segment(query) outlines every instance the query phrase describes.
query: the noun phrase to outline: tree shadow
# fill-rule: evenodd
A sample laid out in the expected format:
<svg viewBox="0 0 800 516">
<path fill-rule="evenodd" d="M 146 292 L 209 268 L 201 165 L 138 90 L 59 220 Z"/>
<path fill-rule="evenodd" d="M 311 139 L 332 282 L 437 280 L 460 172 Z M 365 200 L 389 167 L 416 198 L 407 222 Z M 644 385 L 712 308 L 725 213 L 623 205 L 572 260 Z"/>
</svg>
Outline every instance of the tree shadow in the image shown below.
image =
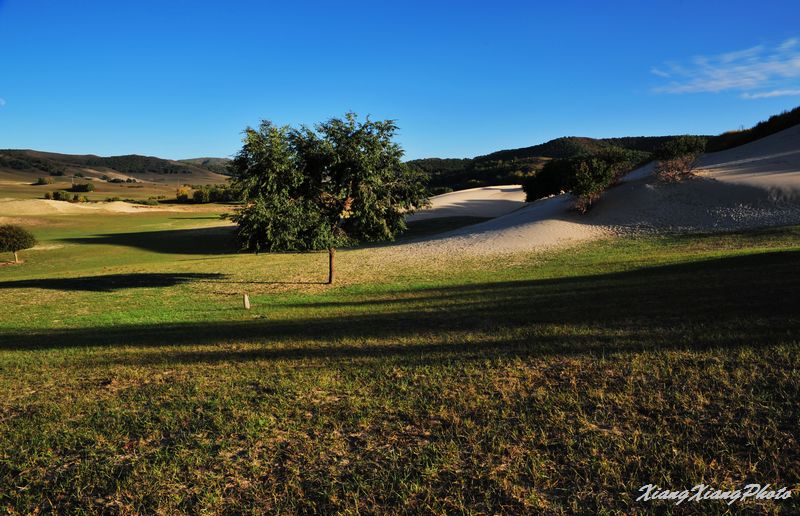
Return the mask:
<svg viewBox="0 0 800 516">
<path fill-rule="evenodd" d="M 207 228 L 142 232 L 102 234 L 90 237 L 71 238 L 63 239 L 64 242 L 80 244 L 109 245 L 131 247 L 164 254 L 211 255 L 233 254 L 237 251 L 235 239 L 234 228 L 229 226 Z"/>
<path fill-rule="evenodd" d="M 0 289 L 11 289 L 34 288 L 67 291 L 109 292 L 125 289 L 140 288 L 155 288 L 170 287 L 186 283 L 202 280 L 220 280 L 226 276 L 222 274 L 210 273 L 135 273 L 65 278 L 52 278 L 21 280 L 0 282 Z"/>
<path fill-rule="evenodd" d="M 289 306 L 300 309 L 302 318 L 269 320 L 269 310 L 254 313 L 263 318 L 232 321 L 197 321 L 166 324 L 134 324 L 109 327 L 8 332 L 0 334 L 0 349 L 13 350 L 125 345 L 166 349 L 161 352 L 101 359 L 132 362 L 137 360 L 212 361 L 262 359 L 349 359 L 388 356 L 422 363 L 438 353 L 437 359 L 476 356 L 597 353 L 659 349 L 700 349 L 712 347 L 755 346 L 795 342 L 800 330 L 800 275 L 800 251 L 779 251 L 613 273 L 557 279 L 498 282 L 382 293 L 367 299 L 298 303 Z M 232 342 L 250 342 L 250 348 L 239 351 L 230 349 L 182 350 L 184 346 L 211 346 Z"/>
</svg>

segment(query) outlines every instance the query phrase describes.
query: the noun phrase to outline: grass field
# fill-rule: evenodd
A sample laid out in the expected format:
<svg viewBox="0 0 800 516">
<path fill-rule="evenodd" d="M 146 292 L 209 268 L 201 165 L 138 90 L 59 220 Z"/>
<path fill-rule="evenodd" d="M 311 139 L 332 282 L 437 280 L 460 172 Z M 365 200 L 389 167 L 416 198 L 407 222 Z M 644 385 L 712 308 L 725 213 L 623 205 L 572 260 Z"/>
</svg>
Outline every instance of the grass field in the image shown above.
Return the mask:
<svg viewBox="0 0 800 516">
<path fill-rule="evenodd" d="M 731 489 L 752 482 L 800 488 L 800 227 L 729 234 L 635 238 L 594 242 L 575 250 L 491 258 L 452 257 L 436 263 L 396 260 L 389 245 L 337 252 L 340 284 L 328 287 L 325 253 L 254 255 L 231 253 L 230 232 L 212 212 L 25 218 L 41 242 L 40 249 L 23 252 L 24 265 L 0 267 L 0 508 L 13 512 L 358 512 L 499 513 L 537 511 L 568 513 L 671 511 L 668 502 L 634 502 L 643 483 L 683 489 L 701 482 Z M 796 499 L 746 506 L 761 512 L 800 511 Z M 419 236 L 468 222 L 461 220 L 414 228 Z M 730 510 L 722 501 L 688 508 L 710 513 Z M 250 293 L 253 309 L 241 309 L 243 292 Z"/>
</svg>

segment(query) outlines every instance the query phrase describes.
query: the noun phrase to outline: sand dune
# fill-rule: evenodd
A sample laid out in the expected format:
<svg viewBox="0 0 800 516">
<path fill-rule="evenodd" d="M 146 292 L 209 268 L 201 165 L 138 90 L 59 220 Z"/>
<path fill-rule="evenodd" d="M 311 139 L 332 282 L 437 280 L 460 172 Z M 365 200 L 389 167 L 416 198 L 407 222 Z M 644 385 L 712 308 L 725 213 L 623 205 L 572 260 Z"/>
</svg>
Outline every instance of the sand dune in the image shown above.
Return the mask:
<svg viewBox="0 0 800 516">
<path fill-rule="evenodd" d="M 649 164 L 628 174 L 620 183 L 607 191 L 588 215 L 579 215 L 572 209 L 573 197 L 565 194 L 534 202 L 488 221 L 400 247 L 413 254 L 424 253 L 444 254 L 463 253 L 489 254 L 539 250 L 568 245 L 609 235 L 652 232 L 732 230 L 777 225 L 800 224 L 800 125 L 736 149 L 702 156 L 698 162 L 698 176 L 673 185 L 661 182 L 653 176 L 653 165 Z M 461 192 L 455 207 L 460 209 L 459 214 L 470 215 L 470 194 L 478 197 L 481 213 L 491 213 L 491 200 L 483 188 Z M 440 202 L 434 198 L 434 211 L 451 209 L 451 201 Z M 498 210 L 507 205 L 498 199 Z"/>
<path fill-rule="evenodd" d="M 476 188 L 458 191 L 432 197 L 430 206 L 408 217 L 409 221 L 427 220 L 437 218 L 462 216 L 479 217 L 485 217 L 489 218 L 504 215 L 525 206 L 525 195 L 520 186 L 516 185 L 509 186 L 496 186 Z"/>
</svg>

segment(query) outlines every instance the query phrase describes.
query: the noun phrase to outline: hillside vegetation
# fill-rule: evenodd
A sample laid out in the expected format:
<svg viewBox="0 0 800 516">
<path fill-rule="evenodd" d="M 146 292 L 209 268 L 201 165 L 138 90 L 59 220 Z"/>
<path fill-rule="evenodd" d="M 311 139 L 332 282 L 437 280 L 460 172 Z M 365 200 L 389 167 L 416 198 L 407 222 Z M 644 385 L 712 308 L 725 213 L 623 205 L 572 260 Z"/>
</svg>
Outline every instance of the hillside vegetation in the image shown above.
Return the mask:
<svg viewBox="0 0 800 516">
<path fill-rule="evenodd" d="M 757 124 L 749 129 L 727 132 L 720 135 L 709 138 L 706 148 L 706 152 L 716 152 L 743 145 L 800 124 L 800 106 L 793 109 L 783 112 Z"/>
<path fill-rule="evenodd" d="M 202 157 L 203 158 L 196 158 L 179 160 L 179 162 L 202 168 L 221 175 L 229 175 L 228 167 L 232 161 L 226 158 Z"/>
<path fill-rule="evenodd" d="M 75 155 L 51 153 L 29 150 L 19 150 L 7 149 L 0 151 L 0 168 L 19 170 L 36 170 L 49 173 L 64 174 L 80 171 L 85 168 L 101 168 L 110 169 L 127 174 L 185 174 L 189 175 L 199 173 L 206 174 L 208 170 L 189 163 L 185 163 L 148 156 L 136 155 L 128 155 L 105 157 L 90 155 Z"/>
<path fill-rule="evenodd" d="M 552 159 L 568 159 L 596 155 L 619 150 L 628 151 L 634 156 L 636 161 L 646 161 L 654 151 L 677 136 L 646 136 L 598 139 L 572 136 L 554 139 L 543 144 L 523 148 L 503 150 L 469 159 L 448 159 L 432 158 L 412 160 L 407 163 L 429 173 L 431 190 L 436 194 L 449 189 L 457 190 L 482 186 L 518 184 L 535 175 Z"/>
</svg>

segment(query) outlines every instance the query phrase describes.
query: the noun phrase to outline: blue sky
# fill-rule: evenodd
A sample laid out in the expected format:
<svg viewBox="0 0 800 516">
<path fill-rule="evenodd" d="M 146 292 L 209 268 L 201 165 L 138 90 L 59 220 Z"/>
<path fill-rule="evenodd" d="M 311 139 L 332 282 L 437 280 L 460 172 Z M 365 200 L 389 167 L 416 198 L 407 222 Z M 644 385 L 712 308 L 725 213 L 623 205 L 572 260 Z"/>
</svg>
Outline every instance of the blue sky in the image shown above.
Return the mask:
<svg viewBox="0 0 800 516">
<path fill-rule="evenodd" d="M 60 152 L 108 155 L 134 153 L 165 157 L 230 156 L 239 148 L 242 129 L 264 118 L 280 124 L 311 124 L 350 110 L 377 118 L 396 118 L 407 157 L 469 157 L 501 149 L 532 145 L 566 134 L 597 137 L 683 133 L 714 133 L 750 125 L 777 112 L 800 105 L 800 3 L 789 1 L 521 2 L 259 2 L 255 1 L 79 2 L 0 0 L 0 148 L 31 148 Z"/>
</svg>

